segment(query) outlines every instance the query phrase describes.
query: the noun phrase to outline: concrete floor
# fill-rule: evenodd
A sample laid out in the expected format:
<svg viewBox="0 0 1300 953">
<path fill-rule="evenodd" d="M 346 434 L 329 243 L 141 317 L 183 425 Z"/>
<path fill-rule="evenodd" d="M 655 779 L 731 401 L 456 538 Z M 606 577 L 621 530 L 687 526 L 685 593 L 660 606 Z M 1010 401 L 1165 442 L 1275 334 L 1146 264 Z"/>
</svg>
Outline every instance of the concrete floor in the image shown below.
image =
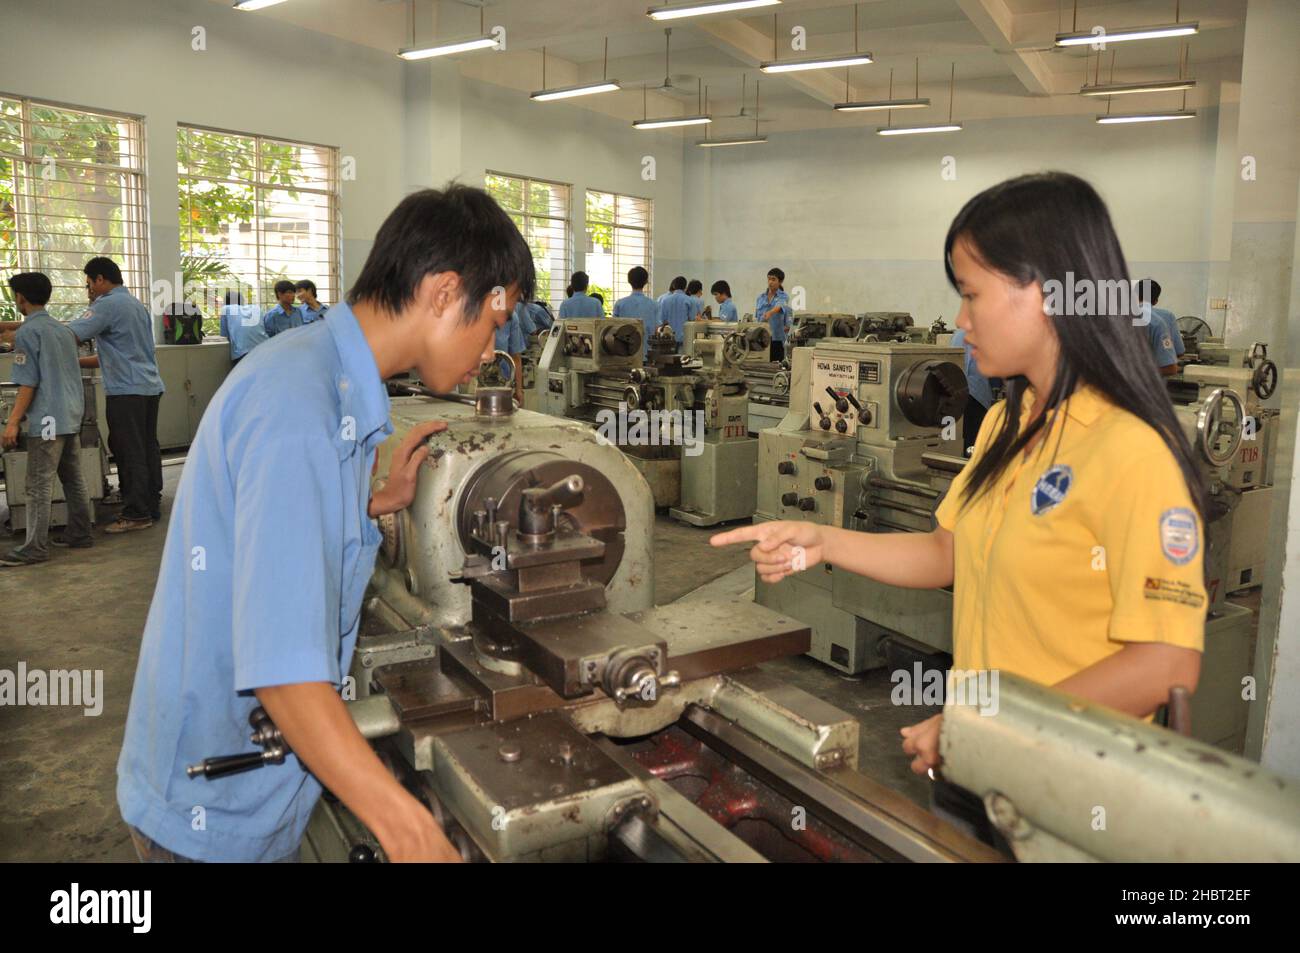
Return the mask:
<svg viewBox="0 0 1300 953">
<path fill-rule="evenodd" d="M 14 671 L 20 659 L 30 670 L 77 669 L 103 671 L 103 709 L 98 716 L 86 716 L 81 708 L 0 706 L 0 861 L 135 861 L 135 855 L 116 806 L 115 771 L 135 671 L 138 645 L 150 602 L 181 466 L 164 468 L 164 522 L 150 530 L 116 537 L 97 532 L 93 550 L 55 550 L 50 562 L 38 567 L 0 568 L 0 668 Z M 768 664 L 795 684 L 856 716 L 862 725 L 861 768 L 872 777 L 924 804 L 927 782 L 910 774 L 899 746 L 898 727 L 921 719 L 929 713 L 891 705 L 886 670 L 849 678 L 804 656 Z M 661 515 L 655 528 L 656 603 L 669 602 L 748 563 L 745 548 L 712 549 L 707 543 L 712 531 L 681 525 Z M 17 540 L 0 534 L 0 546 Z"/>
</svg>

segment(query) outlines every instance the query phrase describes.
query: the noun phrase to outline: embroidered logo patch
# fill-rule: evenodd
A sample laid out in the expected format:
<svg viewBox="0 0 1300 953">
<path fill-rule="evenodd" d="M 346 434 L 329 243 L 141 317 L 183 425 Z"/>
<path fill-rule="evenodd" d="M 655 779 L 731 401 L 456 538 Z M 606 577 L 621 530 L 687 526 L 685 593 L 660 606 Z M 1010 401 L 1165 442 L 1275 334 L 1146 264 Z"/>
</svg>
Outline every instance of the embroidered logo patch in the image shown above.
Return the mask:
<svg viewBox="0 0 1300 953">
<path fill-rule="evenodd" d="M 1067 465 L 1056 465 L 1044 472 L 1035 485 L 1031 494 L 1031 511 L 1033 515 L 1041 515 L 1051 510 L 1064 500 L 1073 482 L 1073 470 Z"/>
<path fill-rule="evenodd" d="M 27 357 L 25 352 L 15 350 L 13 363 L 18 366 L 26 365 Z"/>
<path fill-rule="evenodd" d="M 1175 565 L 1185 565 L 1193 559 L 1199 550 L 1199 536 L 1197 520 L 1192 510 L 1185 508 L 1175 508 L 1166 511 L 1161 515 L 1159 526 L 1161 545 L 1164 555 Z"/>
</svg>

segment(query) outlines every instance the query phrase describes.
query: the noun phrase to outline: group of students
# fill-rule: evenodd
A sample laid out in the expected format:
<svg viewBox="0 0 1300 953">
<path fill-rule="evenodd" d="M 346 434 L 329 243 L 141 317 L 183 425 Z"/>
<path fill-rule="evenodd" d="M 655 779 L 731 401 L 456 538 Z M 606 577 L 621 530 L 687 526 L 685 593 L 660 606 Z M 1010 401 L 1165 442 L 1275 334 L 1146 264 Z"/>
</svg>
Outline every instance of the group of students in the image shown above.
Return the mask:
<svg viewBox="0 0 1300 953">
<path fill-rule="evenodd" d="M 105 527 L 105 532 L 115 534 L 150 528 L 161 516 L 162 479 L 161 456 L 157 438 L 158 407 L 164 388 L 155 357 L 153 320 L 148 308 L 124 287 L 120 266 L 108 257 L 94 257 L 83 267 L 89 307 L 81 317 L 67 323 L 53 319 L 46 309 L 52 295 L 52 282 L 44 272 L 23 272 L 8 277 L 8 284 L 23 322 L 0 322 L 0 337 L 13 338 L 13 375 L 19 391 L 2 435 L 5 448 L 17 447 L 22 419 L 27 419 L 26 536 L 22 544 L 0 556 L 0 567 L 35 565 L 49 559 L 49 547 L 87 548 L 92 545 L 88 491 L 79 464 L 80 431 L 85 410 L 82 368 L 100 368 L 103 380 L 109 450 L 117 464 L 122 505 L 119 517 Z M 64 489 L 69 514 L 64 535 L 49 536 L 53 480 L 56 474 Z M 81 357 L 79 344 L 95 340 L 98 353 Z"/>
<path fill-rule="evenodd" d="M 280 279 L 274 286 L 277 303 L 259 316 L 255 306 L 244 303 L 241 293 L 234 290 L 226 294 L 220 314 L 220 334 L 230 342 L 232 364 L 236 364 L 259 344 L 285 331 L 323 319 L 329 307 L 318 300 L 315 283 L 306 279 L 295 282 Z"/>
<path fill-rule="evenodd" d="M 669 291 L 654 300 L 646 292 L 650 275 L 643 266 L 635 266 L 626 273 L 631 292 L 614 303 L 613 317 L 641 320 L 647 349 L 652 336 L 660 327 L 671 327 L 678 346 L 684 342 L 684 326 L 689 321 L 713 318 L 713 306 L 704 303 L 702 281 L 678 275 L 670 282 Z M 791 317 L 789 298 L 783 288 L 784 271 L 774 267 L 768 271 L 766 290 L 758 295 L 755 306 L 755 320 L 766 321 L 772 332 L 772 360 L 779 361 L 784 357 L 784 343 Z M 565 302 L 561 306 L 560 317 L 603 317 L 603 306 L 596 296 L 587 294 L 588 276 L 581 271 L 574 274 Z M 717 319 L 736 323 L 739 317 L 729 283 L 719 279 L 709 288 L 717 307 Z"/>
</svg>

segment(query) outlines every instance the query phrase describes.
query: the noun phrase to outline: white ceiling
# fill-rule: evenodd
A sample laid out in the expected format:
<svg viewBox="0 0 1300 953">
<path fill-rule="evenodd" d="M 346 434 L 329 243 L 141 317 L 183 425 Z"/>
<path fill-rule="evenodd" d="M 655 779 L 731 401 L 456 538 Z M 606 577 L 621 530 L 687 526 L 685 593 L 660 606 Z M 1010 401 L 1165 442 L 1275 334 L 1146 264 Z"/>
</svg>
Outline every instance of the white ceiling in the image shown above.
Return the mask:
<svg viewBox="0 0 1300 953">
<path fill-rule="evenodd" d="M 1096 69 L 1097 57 L 1085 48 L 1057 51 L 1051 47 L 1056 31 L 1085 30 L 1173 22 L 1177 0 L 1084 0 L 1075 12 L 1074 0 L 866 0 L 858 3 L 858 46 L 877 62 L 850 71 L 852 98 L 885 98 L 893 68 L 895 96 L 911 96 L 918 59 L 921 91 L 946 113 L 950 70 L 955 63 L 957 110 L 967 116 L 1089 111 L 1097 105 L 1076 95 L 1087 68 Z M 645 16 L 650 0 L 486 0 L 484 23 L 507 27 L 508 51 L 458 55 L 464 74 L 524 90 L 541 87 L 541 50 L 546 47 L 548 86 L 600 77 L 605 37 L 609 43 L 608 74 L 629 88 L 623 93 L 573 100 L 574 105 L 631 119 L 641 115 L 641 84 L 654 88 L 664 81 L 664 26 Z M 739 112 L 742 74 L 747 75 L 748 109 L 752 115 L 754 79 L 762 79 L 762 110 L 769 131 L 840 125 L 846 120 L 827 107 L 845 96 L 845 70 L 767 77 L 756 70 L 759 61 L 772 58 L 773 15 L 725 15 L 672 22 L 671 74 L 677 91 L 650 103 L 651 114 L 696 109 L 697 85 L 708 85 L 711 110 L 721 115 Z M 479 35 L 479 6 L 460 0 L 402 0 L 293 0 L 240 18 L 271 17 L 388 52 L 409 44 L 413 12 L 417 42 Z M 1203 81 L 1188 99 L 1188 106 L 1218 103 L 1218 82 L 1239 77 L 1246 0 L 1181 0 L 1180 19 L 1200 21 L 1200 32 L 1189 40 L 1191 73 Z M 786 0 L 775 10 L 782 40 L 778 58 L 854 50 L 854 4 L 848 0 Z M 1180 39 L 1115 43 L 1100 57 L 1101 79 L 1105 82 L 1113 65 L 1115 82 L 1177 77 L 1182 48 Z M 1123 104 L 1136 108 L 1176 105 L 1167 93 Z M 790 50 L 790 30 L 799 25 L 807 31 L 807 54 Z"/>
</svg>

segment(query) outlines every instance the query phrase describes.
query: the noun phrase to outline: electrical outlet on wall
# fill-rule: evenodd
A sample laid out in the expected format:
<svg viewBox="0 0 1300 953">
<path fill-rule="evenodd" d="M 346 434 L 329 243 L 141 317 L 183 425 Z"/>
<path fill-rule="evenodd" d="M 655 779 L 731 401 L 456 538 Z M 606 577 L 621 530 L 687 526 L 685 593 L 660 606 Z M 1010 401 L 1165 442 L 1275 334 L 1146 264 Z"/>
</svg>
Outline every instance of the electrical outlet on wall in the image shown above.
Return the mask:
<svg viewBox="0 0 1300 953">
<path fill-rule="evenodd" d="M 1225 298 L 1210 298 L 1209 305 L 1210 310 L 1227 310 L 1229 306 L 1229 299 Z"/>
</svg>

